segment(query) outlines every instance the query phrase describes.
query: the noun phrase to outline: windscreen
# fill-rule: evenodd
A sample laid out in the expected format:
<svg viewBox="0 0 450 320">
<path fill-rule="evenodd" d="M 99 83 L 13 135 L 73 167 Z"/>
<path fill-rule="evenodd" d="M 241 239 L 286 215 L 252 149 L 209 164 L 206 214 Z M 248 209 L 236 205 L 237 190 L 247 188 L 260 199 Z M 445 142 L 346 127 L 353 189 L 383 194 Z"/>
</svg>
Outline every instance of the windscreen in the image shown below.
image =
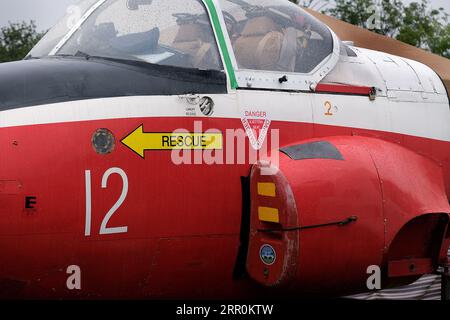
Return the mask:
<svg viewBox="0 0 450 320">
<path fill-rule="evenodd" d="M 211 25 L 206 10 L 200 0 L 107 0 L 96 9 L 61 47 L 55 54 L 61 56 L 92 56 L 141 61 L 156 64 L 201 69 L 223 70 Z"/>
<path fill-rule="evenodd" d="M 73 5 L 69 6 L 66 10 L 66 14 L 54 27 L 50 29 L 34 48 L 32 49 L 27 57 L 36 58 L 47 56 L 51 51 L 72 28 L 81 18 L 98 0 L 83 0 Z"/>
</svg>

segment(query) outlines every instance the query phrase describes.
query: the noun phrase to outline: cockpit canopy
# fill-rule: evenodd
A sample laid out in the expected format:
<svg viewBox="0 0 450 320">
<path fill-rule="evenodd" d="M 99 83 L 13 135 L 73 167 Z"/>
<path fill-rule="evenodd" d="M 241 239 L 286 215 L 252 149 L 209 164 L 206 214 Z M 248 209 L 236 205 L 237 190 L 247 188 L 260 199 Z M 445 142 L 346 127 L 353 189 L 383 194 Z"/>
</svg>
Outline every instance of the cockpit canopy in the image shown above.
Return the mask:
<svg viewBox="0 0 450 320">
<path fill-rule="evenodd" d="M 331 33 L 328 28 L 297 6 L 288 1 L 276 0 L 220 0 L 223 14 L 239 68 L 245 69 L 304 73 L 309 73 L 333 51 L 333 41 Z"/>
<path fill-rule="evenodd" d="M 235 69 L 303 73 L 310 73 L 333 52 L 333 36 L 328 28 L 297 6 L 286 0 L 219 0 L 223 18 L 212 15 L 212 20 L 202 0 L 83 0 L 61 21 L 52 29 L 46 35 L 30 53 L 29 57 L 58 56 L 92 56 L 143 61 L 148 63 L 189 68 L 223 70 L 222 58 L 217 45 L 212 23 L 218 26 L 224 21 L 224 33 L 228 31 L 228 37 L 225 43 L 231 45 L 233 61 L 236 61 Z M 75 14 L 79 15 L 74 19 Z"/>
</svg>

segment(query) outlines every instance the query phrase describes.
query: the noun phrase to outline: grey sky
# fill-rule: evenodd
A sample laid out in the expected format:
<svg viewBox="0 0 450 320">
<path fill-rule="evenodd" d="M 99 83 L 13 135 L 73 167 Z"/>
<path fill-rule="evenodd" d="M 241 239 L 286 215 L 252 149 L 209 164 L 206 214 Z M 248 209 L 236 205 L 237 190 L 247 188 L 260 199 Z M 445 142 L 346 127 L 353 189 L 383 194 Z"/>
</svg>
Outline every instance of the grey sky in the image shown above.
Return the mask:
<svg viewBox="0 0 450 320">
<path fill-rule="evenodd" d="M 39 30 L 45 30 L 53 26 L 57 22 L 59 18 L 63 16 L 68 6 L 77 2 L 77 0 L 0 0 L 0 26 L 8 25 L 8 21 L 13 22 L 35 20 Z M 434 8 L 444 7 L 449 14 L 450 12 L 450 0 L 430 0 L 430 2 Z M 408 3 L 415 0 L 402 0 L 403 2 Z"/>
<path fill-rule="evenodd" d="M 39 30 L 45 30 L 53 26 L 65 13 L 68 6 L 77 2 L 77 0 L 0 0 L 0 26 L 4 26 L 8 24 L 8 21 L 15 22 L 26 20 L 25 21 L 35 20 Z"/>
</svg>

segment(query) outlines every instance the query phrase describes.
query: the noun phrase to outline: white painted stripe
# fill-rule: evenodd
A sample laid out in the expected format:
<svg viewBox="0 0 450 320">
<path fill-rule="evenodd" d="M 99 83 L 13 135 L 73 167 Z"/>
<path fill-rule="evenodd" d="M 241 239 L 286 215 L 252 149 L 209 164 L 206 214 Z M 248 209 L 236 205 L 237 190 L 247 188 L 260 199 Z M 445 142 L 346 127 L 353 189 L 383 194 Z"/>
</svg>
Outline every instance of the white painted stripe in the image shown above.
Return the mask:
<svg viewBox="0 0 450 320">
<path fill-rule="evenodd" d="M 392 101 L 385 97 L 379 97 L 374 101 L 370 102 L 366 97 L 351 97 L 340 95 L 315 95 L 313 98 L 314 123 L 328 125 L 367 129 L 403 134 L 445 141 L 450 141 L 450 110 L 447 102 L 443 103 L 434 103 L 402 102 Z M 324 110 L 324 105 L 326 101 L 330 101 L 332 105 L 333 116 L 326 116 Z"/>
<path fill-rule="evenodd" d="M 450 141 L 450 112 L 447 105 L 434 103 L 430 104 L 398 102 L 391 102 L 386 98 L 380 98 L 375 102 L 371 102 L 365 97 L 356 97 L 317 95 L 311 100 L 311 94 L 297 94 L 287 93 L 281 96 L 274 94 L 266 94 L 260 93 L 249 93 L 245 99 L 238 98 L 237 94 L 224 94 L 210 95 L 215 103 L 213 118 L 224 118 L 239 119 L 243 116 L 242 112 L 247 104 L 254 110 L 268 111 L 268 118 L 273 121 L 284 121 L 304 123 L 316 123 L 325 125 L 358 128 L 391 132 L 445 141 Z M 8 127 L 71 122 L 112 119 L 156 117 L 186 117 L 186 107 L 192 107 L 184 99 L 177 96 L 134 96 L 74 101 L 7 110 L 0 112 L 0 127 Z M 332 103 L 340 109 L 332 117 L 324 116 L 323 100 L 332 99 Z M 197 107 L 196 116 L 204 117 Z"/>
</svg>

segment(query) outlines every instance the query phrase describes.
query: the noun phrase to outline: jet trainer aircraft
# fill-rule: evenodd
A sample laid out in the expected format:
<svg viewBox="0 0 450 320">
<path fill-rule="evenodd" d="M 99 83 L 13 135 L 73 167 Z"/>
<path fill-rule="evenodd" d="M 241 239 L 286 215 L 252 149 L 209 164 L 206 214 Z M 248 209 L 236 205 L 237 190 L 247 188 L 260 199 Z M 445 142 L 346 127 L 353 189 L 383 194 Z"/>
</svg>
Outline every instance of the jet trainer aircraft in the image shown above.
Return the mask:
<svg viewBox="0 0 450 320">
<path fill-rule="evenodd" d="M 426 273 L 448 274 L 450 174 L 450 114 L 448 94 L 439 76 L 430 68 L 416 61 L 353 46 L 340 40 L 330 28 L 296 5 L 280 0 L 83 0 L 49 31 L 23 61 L 0 65 L 0 253 L 0 296 L 12 298 L 215 298 L 335 296 L 367 291 L 368 270 L 380 270 L 382 288 L 410 283 Z"/>
</svg>

